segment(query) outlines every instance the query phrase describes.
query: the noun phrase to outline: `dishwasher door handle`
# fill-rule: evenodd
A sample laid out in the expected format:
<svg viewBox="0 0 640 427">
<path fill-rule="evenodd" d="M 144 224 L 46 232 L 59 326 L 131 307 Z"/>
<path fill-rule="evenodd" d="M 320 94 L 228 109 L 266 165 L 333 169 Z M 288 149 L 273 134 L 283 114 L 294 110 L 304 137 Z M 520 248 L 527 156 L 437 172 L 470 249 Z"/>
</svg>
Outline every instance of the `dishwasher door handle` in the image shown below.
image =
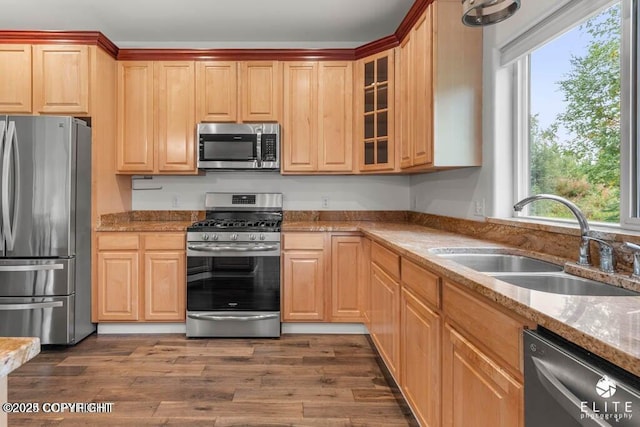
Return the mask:
<svg viewBox="0 0 640 427">
<path fill-rule="evenodd" d="M 589 415 L 595 415 L 582 419 L 579 415 L 582 410 L 581 400 L 574 394 L 557 378 L 553 374 L 541 360 L 535 357 L 531 357 L 536 370 L 537 375 L 543 386 L 554 398 L 557 403 L 561 405 L 563 409 L 583 427 L 612 427 L 611 424 L 598 418 L 592 410 L 587 408 L 586 410 Z"/>
</svg>

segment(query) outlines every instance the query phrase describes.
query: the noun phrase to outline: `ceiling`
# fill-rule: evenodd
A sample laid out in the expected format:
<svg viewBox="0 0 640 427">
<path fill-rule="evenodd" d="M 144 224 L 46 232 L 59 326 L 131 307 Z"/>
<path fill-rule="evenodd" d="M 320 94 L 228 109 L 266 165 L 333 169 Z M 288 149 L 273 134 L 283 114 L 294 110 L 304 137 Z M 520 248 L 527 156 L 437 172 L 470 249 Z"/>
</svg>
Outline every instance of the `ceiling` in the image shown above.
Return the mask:
<svg viewBox="0 0 640 427">
<path fill-rule="evenodd" d="M 0 30 L 81 30 L 100 31 L 121 48 L 351 48 L 393 34 L 415 0 L 162 0 L 4 0 L 0 20 Z"/>
</svg>

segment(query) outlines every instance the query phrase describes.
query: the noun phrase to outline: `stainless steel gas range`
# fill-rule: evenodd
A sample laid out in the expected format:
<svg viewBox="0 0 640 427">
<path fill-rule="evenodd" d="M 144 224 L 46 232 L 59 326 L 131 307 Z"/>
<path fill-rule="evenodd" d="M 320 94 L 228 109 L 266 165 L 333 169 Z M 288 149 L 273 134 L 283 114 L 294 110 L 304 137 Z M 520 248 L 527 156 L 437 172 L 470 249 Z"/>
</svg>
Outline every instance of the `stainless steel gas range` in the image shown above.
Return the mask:
<svg viewBox="0 0 640 427">
<path fill-rule="evenodd" d="M 187 337 L 280 337 L 280 234 L 282 219 L 282 194 L 274 193 L 237 194 L 233 193 L 207 193 L 205 199 L 206 219 L 187 228 L 187 310 L 186 331 Z"/>
</svg>

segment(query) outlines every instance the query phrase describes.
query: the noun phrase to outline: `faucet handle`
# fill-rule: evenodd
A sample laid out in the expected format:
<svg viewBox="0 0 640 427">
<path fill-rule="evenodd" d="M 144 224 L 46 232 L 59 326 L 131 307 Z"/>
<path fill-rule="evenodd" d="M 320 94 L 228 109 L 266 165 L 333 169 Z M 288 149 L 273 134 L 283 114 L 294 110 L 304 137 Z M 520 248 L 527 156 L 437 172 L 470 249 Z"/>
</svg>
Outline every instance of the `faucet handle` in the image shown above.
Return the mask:
<svg viewBox="0 0 640 427">
<path fill-rule="evenodd" d="M 630 242 L 624 242 L 624 246 L 632 250 L 634 258 L 633 267 L 633 272 L 631 277 L 636 278 L 640 278 L 640 245 L 635 244 Z"/>
<path fill-rule="evenodd" d="M 585 236 L 585 239 L 590 240 L 596 241 L 599 245 L 600 265 L 600 270 L 606 273 L 614 273 L 614 253 L 613 246 L 609 243 L 603 240 L 589 236 Z M 640 250 L 640 246 L 638 246 L 638 250 Z"/>
</svg>

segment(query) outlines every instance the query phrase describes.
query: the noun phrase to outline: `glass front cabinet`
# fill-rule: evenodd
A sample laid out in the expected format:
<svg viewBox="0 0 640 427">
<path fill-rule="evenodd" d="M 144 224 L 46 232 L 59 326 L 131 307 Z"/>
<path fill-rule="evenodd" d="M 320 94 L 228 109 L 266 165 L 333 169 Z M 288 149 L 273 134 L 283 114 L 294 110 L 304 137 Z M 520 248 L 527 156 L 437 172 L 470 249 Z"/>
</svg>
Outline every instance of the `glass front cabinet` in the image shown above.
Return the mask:
<svg viewBox="0 0 640 427">
<path fill-rule="evenodd" d="M 378 171 L 393 170 L 395 166 L 394 121 L 394 52 L 391 50 L 362 59 L 358 63 L 356 78 L 356 125 L 358 144 L 359 167 L 361 171 Z"/>
</svg>

